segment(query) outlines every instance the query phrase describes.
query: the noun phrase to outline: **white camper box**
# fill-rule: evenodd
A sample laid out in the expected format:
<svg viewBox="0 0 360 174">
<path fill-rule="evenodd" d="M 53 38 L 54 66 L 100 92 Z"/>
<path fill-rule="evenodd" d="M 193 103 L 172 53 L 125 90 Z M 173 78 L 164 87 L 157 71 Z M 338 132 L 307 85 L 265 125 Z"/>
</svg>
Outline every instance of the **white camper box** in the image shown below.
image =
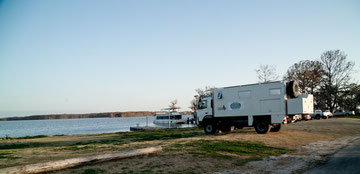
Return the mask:
<svg viewBox="0 0 360 174">
<path fill-rule="evenodd" d="M 298 85 L 295 81 L 287 82 L 278 81 L 276 82 L 262 83 L 247 85 L 236 86 L 220 88 L 214 90 L 211 96 L 204 97 L 200 98 L 197 113 L 199 123 L 204 126 L 205 133 L 214 133 L 218 130 L 229 131 L 233 125 L 238 128 L 246 126 L 254 126 L 258 133 L 267 133 L 270 129 L 275 132 L 280 130 L 281 124 L 286 116 L 291 117 L 298 114 L 308 114 L 313 112 L 313 96 L 309 94 L 300 95 Z"/>
</svg>

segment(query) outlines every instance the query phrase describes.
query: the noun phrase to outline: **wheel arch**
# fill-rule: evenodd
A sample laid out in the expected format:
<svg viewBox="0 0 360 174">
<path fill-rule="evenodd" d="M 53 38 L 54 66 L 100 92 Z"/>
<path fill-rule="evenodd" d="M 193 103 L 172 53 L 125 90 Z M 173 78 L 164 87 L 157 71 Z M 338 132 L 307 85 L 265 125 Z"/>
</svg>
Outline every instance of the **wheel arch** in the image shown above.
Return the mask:
<svg viewBox="0 0 360 174">
<path fill-rule="evenodd" d="M 253 124 L 260 120 L 264 120 L 268 122 L 270 125 L 271 121 L 271 115 L 260 115 L 258 116 L 253 116 Z"/>
</svg>

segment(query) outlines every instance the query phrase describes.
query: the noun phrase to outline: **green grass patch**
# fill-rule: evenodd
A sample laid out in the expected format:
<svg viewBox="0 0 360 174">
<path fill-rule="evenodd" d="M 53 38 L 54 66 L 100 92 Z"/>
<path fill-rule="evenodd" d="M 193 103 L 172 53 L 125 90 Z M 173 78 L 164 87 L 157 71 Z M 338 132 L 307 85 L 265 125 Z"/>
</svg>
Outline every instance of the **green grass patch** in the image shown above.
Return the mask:
<svg viewBox="0 0 360 174">
<path fill-rule="evenodd" d="M 355 118 L 360 119 L 360 115 L 337 115 L 339 116 L 334 116 L 334 118 Z"/>
<path fill-rule="evenodd" d="M 355 118 L 360 119 L 360 115 L 357 115 L 353 116 L 344 116 L 347 118 Z"/>
<path fill-rule="evenodd" d="M 31 136 L 19 137 L 10 137 L 6 136 L 5 138 L 1 138 L 1 139 L 6 140 L 14 140 L 29 139 L 44 138 L 49 137 L 46 135 L 39 135 L 35 136 Z"/>
<path fill-rule="evenodd" d="M 66 136 L 63 134 L 59 134 L 57 135 L 52 135 L 55 136 Z"/>
<path fill-rule="evenodd" d="M 0 153 L 0 159 L 16 159 L 20 157 L 16 157 L 11 154 L 12 153 L 2 152 L 4 153 Z"/>
<path fill-rule="evenodd" d="M 73 146 L 64 147 L 64 148 L 55 149 L 56 151 L 69 150 L 74 151 L 85 150 L 92 149 L 96 149 L 99 147 L 95 145 L 80 146 L 78 145 L 71 145 Z"/>
<path fill-rule="evenodd" d="M 49 143 L 43 143 L 33 142 L 29 143 L 31 142 L 27 142 L 25 143 L 17 143 L 9 144 L 1 145 L 0 143 L 0 149 L 18 149 L 29 148 L 40 147 L 49 146 Z"/>
<path fill-rule="evenodd" d="M 88 141 L 76 142 L 76 145 L 80 145 L 101 144 L 106 144 L 121 145 L 133 142 L 151 141 L 158 140 L 167 140 L 172 139 L 183 138 L 199 136 L 203 136 L 204 135 L 203 130 L 197 127 L 192 127 L 194 128 L 187 128 L 167 129 L 153 130 L 137 132 L 125 132 L 117 133 L 117 135 L 109 138 L 96 140 L 92 141 Z"/>
<path fill-rule="evenodd" d="M 3 158 L 7 158 L 7 155 L 11 154 L 9 153 L 0 153 L 0 159 Z"/>
<path fill-rule="evenodd" d="M 119 133 L 119 138 L 127 139 L 131 141 L 143 141 L 162 140 L 175 139 L 180 138 L 184 138 L 204 135 L 203 130 L 197 127 L 192 127 L 194 128 L 183 128 L 167 129 L 163 129 L 152 131 L 133 132 L 129 133 Z"/>
<path fill-rule="evenodd" d="M 96 168 L 94 169 L 88 169 L 84 170 L 83 174 L 100 174 L 105 172 L 105 171 L 101 169 Z"/>
<path fill-rule="evenodd" d="M 82 150 L 84 145 L 87 148 L 91 148 L 95 145 L 109 144 L 118 146 L 126 144 L 133 142 L 137 142 L 159 140 L 167 140 L 171 139 L 191 137 L 200 136 L 204 135 L 203 131 L 197 127 L 193 127 L 191 128 L 165 129 L 162 129 L 153 131 L 131 132 L 126 132 L 118 133 L 106 138 L 101 138 L 93 140 L 74 141 L 64 142 L 58 141 L 60 142 L 26 142 L 8 143 L 0 144 L 0 149 L 21 149 L 25 148 L 46 147 L 50 147 L 61 148 L 64 150 L 75 150 L 73 151 Z M 42 138 L 48 136 L 42 135 L 38 136 L 28 137 L 22 137 L 16 138 L 17 140 L 21 139 Z"/>
<path fill-rule="evenodd" d="M 83 142 L 77 142 L 76 145 L 100 144 L 106 144 L 121 145 L 133 142 L 153 141 L 156 140 L 168 140 L 172 139 L 183 138 L 199 136 L 203 136 L 204 135 L 203 130 L 197 127 L 192 127 L 194 128 L 185 128 L 167 129 L 163 129 L 151 131 L 151 130 L 147 131 L 135 132 L 127 132 L 117 133 L 117 136 L 112 137 L 107 139 L 103 139 L 91 141 Z"/>
<path fill-rule="evenodd" d="M 238 141 L 213 140 L 212 140 L 198 140 L 196 141 L 192 141 L 188 143 L 182 144 L 175 144 L 170 146 L 165 149 L 165 151 L 179 151 L 183 152 L 197 156 L 201 156 L 215 158 L 223 158 L 227 159 L 237 157 L 246 157 L 252 160 L 265 157 L 273 156 L 277 156 L 292 151 L 286 149 L 267 146 L 260 143 L 254 143 Z"/>
<path fill-rule="evenodd" d="M 181 169 L 179 170 L 167 172 L 170 174 L 195 174 L 202 173 L 195 170 L 197 169 L 191 168 L 187 168 L 185 169 Z"/>
</svg>

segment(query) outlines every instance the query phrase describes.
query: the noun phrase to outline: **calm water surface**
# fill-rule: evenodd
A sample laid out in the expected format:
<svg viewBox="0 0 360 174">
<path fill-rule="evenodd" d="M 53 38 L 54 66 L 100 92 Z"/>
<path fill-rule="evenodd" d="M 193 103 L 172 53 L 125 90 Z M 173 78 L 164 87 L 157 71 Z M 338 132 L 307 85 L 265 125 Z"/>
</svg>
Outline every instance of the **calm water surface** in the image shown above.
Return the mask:
<svg viewBox="0 0 360 174">
<path fill-rule="evenodd" d="M 166 126 L 168 125 L 154 125 L 153 122 L 156 117 L 150 116 L 147 117 L 135 117 L 113 118 L 96 118 L 74 119 L 43 120 L 33 120 L 11 121 L 0 121 L 0 137 L 20 137 L 24 136 L 47 135 L 62 135 L 85 134 L 109 133 L 116 132 L 123 132 L 130 131 L 131 126 L 147 126 L 157 127 Z M 181 125 L 178 127 L 190 127 L 194 125 L 185 125 Z M 185 116 L 186 118 L 191 116 Z"/>
</svg>

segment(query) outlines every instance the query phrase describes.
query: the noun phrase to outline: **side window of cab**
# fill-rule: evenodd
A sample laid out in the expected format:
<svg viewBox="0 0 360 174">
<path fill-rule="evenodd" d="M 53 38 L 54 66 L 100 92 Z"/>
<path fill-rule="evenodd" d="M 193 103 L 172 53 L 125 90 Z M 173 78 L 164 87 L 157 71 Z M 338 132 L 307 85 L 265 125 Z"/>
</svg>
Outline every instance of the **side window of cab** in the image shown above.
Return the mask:
<svg viewBox="0 0 360 174">
<path fill-rule="evenodd" d="M 200 100 L 198 105 L 198 109 L 203 109 L 207 108 L 207 100 Z"/>
</svg>

